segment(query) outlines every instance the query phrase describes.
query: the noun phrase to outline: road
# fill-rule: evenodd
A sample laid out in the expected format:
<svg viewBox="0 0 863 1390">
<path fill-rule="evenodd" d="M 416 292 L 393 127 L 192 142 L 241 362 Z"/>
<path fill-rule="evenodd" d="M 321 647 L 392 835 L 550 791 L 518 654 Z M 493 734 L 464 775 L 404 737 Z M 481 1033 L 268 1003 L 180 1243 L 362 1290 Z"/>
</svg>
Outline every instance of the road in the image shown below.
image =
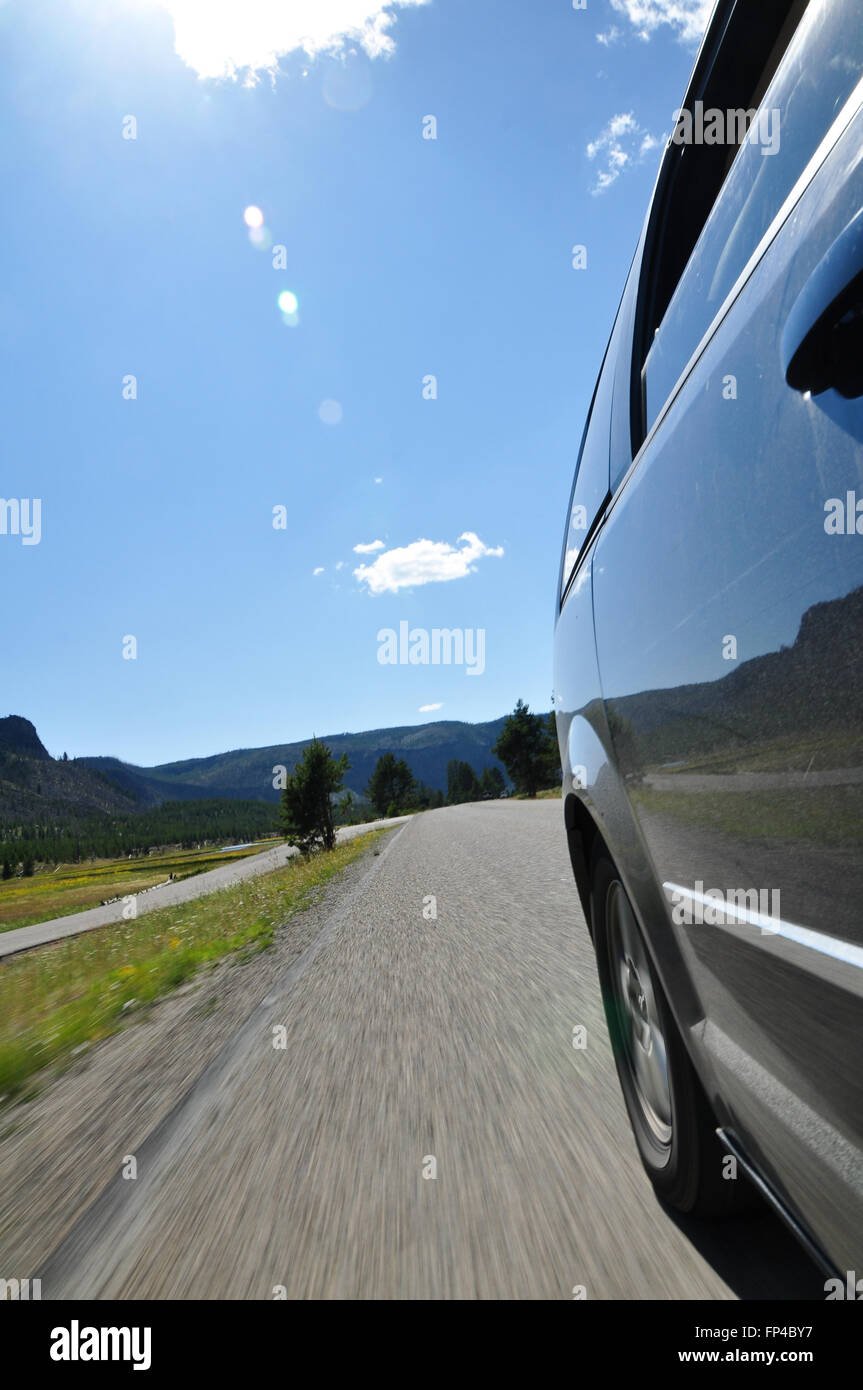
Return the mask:
<svg viewBox="0 0 863 1390">
<path fill-rule="evenodd" d="M 235 883 L 282 867 L 298 850 L 283 843 L 276 847 L 200 874 L 164 883 L 136 894 L 136 915 L 140 916 L 166 906 L 173 906 L 211 893 Z M 123 920 L 125 899 L 121 897 L 117 902 L 0 933 L 0 958 Z M 348 840 L 374 829 L 390 827 L 403 823 L 404 817 L 341 828 L 336 832 L 338 841 Z"/>
<path fill-rule="evenodd" d="M 27 1106 L 15 1132 L 0 1144 L 0 1273 L 42 1276 L 44 1298 L 198 1298 L 569 1299 L 581 1288 L 588 1299 L 823 1297 L 822 1280 L 772 1214 L 757 1213 L 717 1226 L 675 1220 L 657 1202 L 638 1162 L 613 1067 L 591 948 L 572 880 L 557 802 L 506 802 L 443 809 L 411 819 L 331 885 L 290 947 L 290 923 L 270 951 L 219 979 L 241 981 L 242 999 L 208 1011 L 195 993 L 159 1005 L 152 1018 L 95 1047 L 87 1064 L 63 1076 Z M 586 1049 L 571 1045 L 575 1026 L 586 1027 Z M 134 1181 L 120 1175 L 131 1155 L 138 1166 Z"/>
</svg>

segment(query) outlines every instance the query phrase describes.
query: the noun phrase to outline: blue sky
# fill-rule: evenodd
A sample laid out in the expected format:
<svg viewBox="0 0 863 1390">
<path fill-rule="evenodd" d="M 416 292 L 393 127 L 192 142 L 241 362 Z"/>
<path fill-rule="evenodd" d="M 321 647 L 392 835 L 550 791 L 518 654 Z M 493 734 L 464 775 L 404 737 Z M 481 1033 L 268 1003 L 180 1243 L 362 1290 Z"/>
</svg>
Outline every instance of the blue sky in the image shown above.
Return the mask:
<svg viewBox="0 0 863 1390">
<path fill-rule="evenodd" d="M 391 6 L 379 0 L 48 0 L 0 2 L 4 278 L 2 282 L 4 425 L 3 498 L 42 499 L 42 540 L 0 534 L 5 619 L 3 712 L 31 717 L 52 753 L 116 755 L 141 765 L 329 733 L 447 718 L 477 721 L 504 714 L 519 698 L 549 708 L 554 592 L 571 477 L 586 410 L 674 111 L 681 101 L 706 7 L 698 0 L 590 0 L 585 11 L 564 0 L 444 0 Z M 410 628 L 485 629 L 485 669 L 379 664 L 379 630 Z M 263 245 L 251 243 L 245 209 L 263 212 Z M 571 269 L 572 245 L 588 247 L 588 270 Z M 295 316 L 279 309 L 282 292 L 297 296 Z M 123 638 L 137 638 L 137 659 L 123 659 Z M 423 117 L 436 118 L 437 139 L 423 139 Z M 437 400 L 422 397 L 426 376 L 437 377 Z M 136 377 L 137 399 L 123 399 L 123 381 Z M 285 268 L 274 267 L 273 246 L 284 246 Z"/>
</svg>

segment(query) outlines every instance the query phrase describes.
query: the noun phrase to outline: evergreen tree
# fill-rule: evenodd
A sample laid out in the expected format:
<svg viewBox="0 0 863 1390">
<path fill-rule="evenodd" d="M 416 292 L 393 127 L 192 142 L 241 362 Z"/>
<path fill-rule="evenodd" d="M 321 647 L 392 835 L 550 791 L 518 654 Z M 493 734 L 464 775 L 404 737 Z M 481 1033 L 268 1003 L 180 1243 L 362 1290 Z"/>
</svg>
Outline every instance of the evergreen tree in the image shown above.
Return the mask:
<svg viewBox="0 0 863 1390">
<path fill-rule="evenodd" d="M 542 717 L 531 713 L 527 705 L 520 698 L 513 713 L 506 718 L 502 731 L 491 751 L 504 765 L 517 791 L 531 798 L 535 797 L 538 790 L 545 785 L 548 774 L 548 730 Z"/>
<path fill-rule="evenodd" d="M 420 781 L 410 803 L 418 809 L 423 810 L 436 808 L 444 805 L 444 796 L 442 791 L 433 788 Z"/>
<path fill-rule="evenodd" d="M 2 880 L 9 880 L 13 875 L 13 870 L 11 862 L 8 857 L 4 857 L 2 864 Z"/>
<path fill-rule="evenodd" d="M 332 797 L 341 790 L 344 776 L 350 766 L 346 754 L 336 761 L 327 746 L 315 739 L 305 749 L 302 757 L 287 780 L 281 799 L 281 820 L 285 839 L 306 854 L 319 845 L 326 850 L 333 850 L 335 843 Z"/>
<path fill-rule="evenodd" d="M 479 800 L 481 796 L 481 788 L 479 779 L 473 767 L 465 761 L 454 759 L 447 763 L 447 803 L 452 804 L 460 804 Z"/>
<path fill-rule="evenodd" d="M 563 777 L 556 723 L 556 717 L 553 711 L 548 715 L 545 725 L 545 743 L 543 763 L 543 775 L 542 788 L 560 787 Z"/>
<path fill-rule="evenodd" d="M 398 815 L 405 809 L 416 789 L 416 784 L 409 766 L 403 759 L 397 761 L 393 753 L 389 752 L 382 755 L 378 760 L 368 784 L 367 793 L 378 816 Z"/>
<path fill-rule="evenodd" d="M 505 780 L 500 768 L 493 766 L 484 768 L 481 779 L 481 790 L 484 798 L 492 799 L 499 798 L 505 789 Z"/>
</svg>

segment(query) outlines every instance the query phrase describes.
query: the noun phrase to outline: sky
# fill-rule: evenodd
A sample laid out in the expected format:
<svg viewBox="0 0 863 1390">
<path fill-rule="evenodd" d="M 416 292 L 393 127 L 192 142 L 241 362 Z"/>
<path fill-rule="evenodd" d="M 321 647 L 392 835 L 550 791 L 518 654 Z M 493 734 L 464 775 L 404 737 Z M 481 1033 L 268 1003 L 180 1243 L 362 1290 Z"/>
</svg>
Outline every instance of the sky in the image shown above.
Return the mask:
<svg viewBox="0 0 863 1390">
<path fill-rule="evenodd" d="M 0 0 L 0 126 L 4 443 L 0 496 L 20 503 L 0 539 L 4 626 L 1 711 L 31 718 L 52 755 L 112 755 L 143 765 L 351 730 L 501 716 L 521 697 L 537 710 L 551 708 L 554 601 L 568 499 L 584 418 L 667 138 L 711 7 L 698 0 L 545 0 Z M 462 630 L 473 664 L 382 663 L 386 631 Z M 587 247 L 587 268 L 573 269 L 573 246 Z"/>
</svg>

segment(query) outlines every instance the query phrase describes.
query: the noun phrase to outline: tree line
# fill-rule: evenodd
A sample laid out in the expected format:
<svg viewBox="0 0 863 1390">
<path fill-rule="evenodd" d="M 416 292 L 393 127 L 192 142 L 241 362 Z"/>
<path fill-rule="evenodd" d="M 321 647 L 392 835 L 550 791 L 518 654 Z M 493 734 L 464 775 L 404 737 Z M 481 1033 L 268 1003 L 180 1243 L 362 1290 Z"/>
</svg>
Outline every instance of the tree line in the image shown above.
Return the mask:
<svg viewBox="0 0 863 1390">
<path fill-rule="evenodd" d="M 333 848 L 337 823 L 355 823 L 368 817 L 368 806 L 380 818 L 499 797 L 508 791 L 500 766 L 487 766 L 479 772 L 467 761 L 454 759 L 447 764 L 447 791 L 431 788 L 415 778 L 407 762 L 387 752 L 378 759 L 362 799 L 342 789 L 350 765 L 346 754 L 336 760 L 326 745 L 314 739 L 290 774 L 278 805 L 263 801 L 220 798 L 168 801 L 143 811 L 125 813 L 89 812 L 34 824 L 0 823 L 0 858 L 3 878 L 32 874 L 36 864 L 76 863 L 95 858 L 137 857 L 169 844 L 189 848 L 208 843 L 253 840 L 279 830 L 305 853 L 316 847 Z M 533 798 L 543 788 L 560 786 L 561 774 L 553 714 L 544 719 L 519 700 L 491 751 L 503 765 L 516 792 Z"/>
<path fill-rule="evenodd" d="M 197 800 L 169 801 L 144 811 L 125 813 L 92 812 L 45 823 L 20 825 L 0 822 L 0 856 L 3 878 L 32 873 L 35 863 L 76 863 L 95 858 L 139 857 L 153 849 L 173 844 L 190 849 L 207 842 L 252 840 L 279 831 L 278 804 L 260 801 L 214 798 Z"/>
<path fill-rule="evenodd" d="M 280 816 L 285 839 L 306 854 L 317 848 L 329 850 L 336 844 L 336 820 L 350 821 L 357 806 L 349 790 L 336 802 L 350 767 L 347 753 L 335 760 L 328 746 L 315 738 L 305 750 L 282 790 Z M 434 791 L 415 779 L 407 762 L 388 751 L 378 759 L 365 792 L 374 811 L 381 818 L 504 795 L 507 786 L 499 767 L 485 767 L 480 776 L 469 762 L 455 759 L 447 764 L 447 792 Z M 519 700 L 491 751 L 503 764 L 517 792 L 534 798 L 538 791 L 561 785 L 561 769 L 554 716 L 544 717 L 531 713 L 527 704 Z"/>
</svg>

